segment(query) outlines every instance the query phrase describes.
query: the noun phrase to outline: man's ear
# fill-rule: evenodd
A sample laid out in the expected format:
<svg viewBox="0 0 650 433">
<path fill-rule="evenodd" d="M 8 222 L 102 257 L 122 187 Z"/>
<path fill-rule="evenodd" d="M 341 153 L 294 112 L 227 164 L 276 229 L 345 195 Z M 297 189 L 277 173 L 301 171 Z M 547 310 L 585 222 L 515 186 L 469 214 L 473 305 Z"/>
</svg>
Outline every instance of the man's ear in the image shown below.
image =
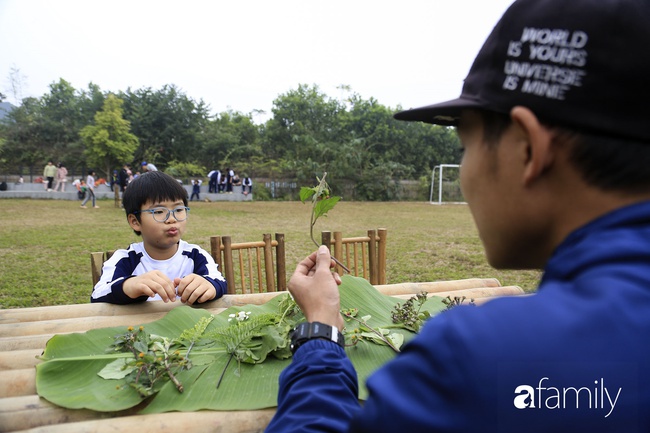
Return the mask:
<svg viewBox="0 0 650 433">
<path fill-rule="evenodd" d="M 140 232 L 141 230 L 141 225 L 137 218 L 134 214 L 129 214 L 127 217 L 128 222 L 131 228 L 135 231 Z"/>
<path fill-rule="evenodd" d="M 512 108 L 510 113 L 512 121 L 520 128 L 527 146 L 527 156 L 523 176 L 524 185 L 529 185 L 541 176 L 553 163 L 555 156 L 555 150 L 553 146 L 553 134 L 548 128 L 541 124 L 536 115 L 526 107 L 518 106 Z"/>
</svg>

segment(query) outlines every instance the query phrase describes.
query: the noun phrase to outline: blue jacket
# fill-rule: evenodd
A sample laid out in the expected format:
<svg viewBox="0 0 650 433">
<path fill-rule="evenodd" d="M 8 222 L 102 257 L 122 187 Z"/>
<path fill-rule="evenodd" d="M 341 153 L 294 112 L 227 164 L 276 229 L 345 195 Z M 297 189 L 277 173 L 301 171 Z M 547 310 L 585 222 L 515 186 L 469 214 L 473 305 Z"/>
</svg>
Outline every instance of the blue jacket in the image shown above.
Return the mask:
<svg viewBox="0 0 650 433">
<path fill-rule="evenodd" d="M 429 320 L 420 333 L 394 360 L 378 370 L 368 380 L 369 397 L 362 407 L 357 402 L 356 374 L 343 349 L 330 342 L 321 340 L 310 341 L 301 346 L 290 365 L 280 376 L 278 410 L 267 431 L 392 432 L 650 432 L 650 219 L 650 201 L 617 210 L 594 221 L 570 234 L 556 250 L 547 265 L 537 293 L 530 296 L 496 299 L 480 307 L 462 306 L 440 314 Z"/>
</svg>

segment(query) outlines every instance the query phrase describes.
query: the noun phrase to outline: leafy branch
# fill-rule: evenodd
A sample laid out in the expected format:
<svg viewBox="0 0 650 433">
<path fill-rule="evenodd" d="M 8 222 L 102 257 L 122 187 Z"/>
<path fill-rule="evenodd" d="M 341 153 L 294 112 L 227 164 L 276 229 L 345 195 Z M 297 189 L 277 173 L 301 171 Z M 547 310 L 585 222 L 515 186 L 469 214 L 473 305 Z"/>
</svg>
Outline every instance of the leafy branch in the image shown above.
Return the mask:
<svg viewBox="0 0 650 433">
<path fill-rule="evenodd" d="M 172 350 L 174 342 L 165 337 L 146 333 L 141 325 L 138 330 L 129 327 L 126 333 L 115 336 L 113 344 L 109 347 L 108 351 L 124 352 L 132 354 L 132 359 L 120 358 L 110 363 L 98 373 L 103 379 L 117 379 L 126 378 L 126 382 L 137 391 L 143 398 L 155 394 L 162 379 L 167 378 L 173 382 L 178 391 L 182 393 L 184 389 L 182 384 L 176 377 L 176 369 L 181 370 L 186 367 L 191 369 L 191 364 L 187 358 L 182 356 L 178 350 Z"/>
<path fill-rule="evenodd" d="M 327 214 L 340 200 L 341 196 L 331 196 L 330 188 L 326 181 L 327 172 L 326 171 L 321 179 L 317 177 L 318 185 L 314 187 L 302 187 L 300 191 L 300 199 L 304 204 L 307 200 L 311 200 L 312 206 L 310 222 L 310 238 L 317 247 L 321 245 L 314 239 L 314 227 L 318 219 L 322 216 L 327 216 Z M 332 255 L 333 260 L 349 274 L 350 270 Z"/>
<path fill-rule="evenodd" d="M 351 336 L 352 345 L 356 345 L 359 341 L 366 340 L 378 344 L 382 344 L 388 346 L 397 353 L 401 352 L 399 348 L 403 342 L 403 336 L 400 334 L 391 333 L 387 329 L 370 327 L 367 322 L 372 316 L 357 317 L 359 310 L 356 308 L 351 308 L 340 311 L 346 319 L 352 320 L 358 323 L 359 327 L 355 328 Z"/>
</svg>

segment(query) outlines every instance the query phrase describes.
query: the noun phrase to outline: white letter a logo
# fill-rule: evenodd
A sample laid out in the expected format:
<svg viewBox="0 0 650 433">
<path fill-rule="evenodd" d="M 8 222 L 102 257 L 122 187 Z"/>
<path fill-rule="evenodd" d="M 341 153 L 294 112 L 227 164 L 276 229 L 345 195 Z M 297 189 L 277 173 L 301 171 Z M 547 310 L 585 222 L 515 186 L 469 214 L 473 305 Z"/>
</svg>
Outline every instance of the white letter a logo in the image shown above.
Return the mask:
<svg viewBox="0 0 650 433">
<path fill-rule="evenodd" d="M 514 399 L 514 406 L 519 409 L 535 408 L 534 399 L 534 390 L 532 386 L 526 385 L 519 385 L 515 390 L 515 394 L 517 395 Z"/>
</svg>

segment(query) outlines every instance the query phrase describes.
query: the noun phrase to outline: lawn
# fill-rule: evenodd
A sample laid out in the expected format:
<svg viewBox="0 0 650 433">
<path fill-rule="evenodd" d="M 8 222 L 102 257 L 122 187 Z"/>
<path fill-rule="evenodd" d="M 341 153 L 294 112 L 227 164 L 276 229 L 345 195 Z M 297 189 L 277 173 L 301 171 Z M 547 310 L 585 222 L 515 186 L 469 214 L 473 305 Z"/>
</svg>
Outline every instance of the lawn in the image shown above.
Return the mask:
<svg viewBox="0 0 650 433">
<path fill-rule="evenodd" d="M 8 308 L 87 303 L 92 290 L 89 253 L 125 247 L 140 240 L 128 227 L 123 210 L 115 208 L 112 201 L 98 201 L 99 209 L 81 209 L 77 201 L 51 200 L 2 199 L 0 210 L 0 308 Z M 342 231 L 345 237 L 364 236 L 368 229 L 388 228 L 387 267 L 387 283 L 416 282 L 470 278 L 496 278 L 504 285 L 517 285 L 528 291 L 534 291 L 541 273 L 537 271 L 498 271 L 488 265 L 468 208 L 463 205 L 433 205 L 421 202 L 340 202 L 328 215 L 317 222 L 315 238 L 319 239 L 321 230 Z M 216 234 L 232 236 L 233 242 L 261 240 L 263 233 L 285 233 L 287 271 L 290 276 L 298 262 L 315 248 L 309 237 L 310 206 L 298 202 L 192 202 L 188 228 L 183 240 L 198 244 L 209 250 L 209 237 Z"/>
</svg>

